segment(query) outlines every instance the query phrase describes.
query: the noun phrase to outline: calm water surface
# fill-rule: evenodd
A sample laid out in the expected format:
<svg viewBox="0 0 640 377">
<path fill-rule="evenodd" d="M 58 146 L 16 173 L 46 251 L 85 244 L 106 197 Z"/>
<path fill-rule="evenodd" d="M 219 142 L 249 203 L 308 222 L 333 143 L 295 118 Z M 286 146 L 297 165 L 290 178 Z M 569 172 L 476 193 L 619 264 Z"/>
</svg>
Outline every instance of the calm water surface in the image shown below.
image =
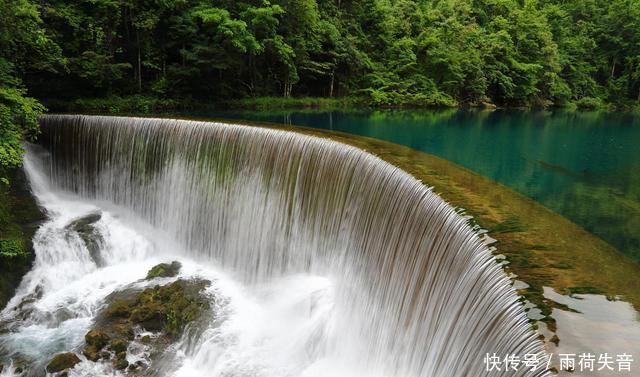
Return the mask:
<svg viewBox="0 0 640 377">
<path fill-rule="evenodd" d="M 235 112 L 201 113 L 191 115 L 253 120 L 299 125 L 339 131 L 376 138 L 404 145 L 447 159 L 504 184 L 556 211 L 604 239 L 635 260 L 640 262 L 640 117 L 627 114 L 548 112 L 539 113 L 507 111 L 483 112 L 455 111 L 437 112 L 403 110 L 399 111 L 334 112 Z"/>
</svg>

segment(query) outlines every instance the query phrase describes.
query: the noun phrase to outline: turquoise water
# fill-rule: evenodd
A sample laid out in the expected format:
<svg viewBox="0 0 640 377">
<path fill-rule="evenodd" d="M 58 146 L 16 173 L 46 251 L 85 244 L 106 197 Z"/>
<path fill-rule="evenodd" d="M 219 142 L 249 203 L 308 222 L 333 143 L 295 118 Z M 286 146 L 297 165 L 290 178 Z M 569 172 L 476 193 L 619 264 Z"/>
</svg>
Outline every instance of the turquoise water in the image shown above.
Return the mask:
<svg viewBox="0 0 640 377">
<path fill-rule="evenodd" d="M 627 114 L 498 111 L 492 112 L 451 111 L 440 112 L 403 110 L 399 111 L 334 112 L 229 112 L 197 114 L 192 115 L 254 120 L 299 125 L 339 131 L 376 138 L 400 144 L 447 159 L 497 181 L 541 203 L 594 233 L 636 260 L 640 262 L 640 117 Z"/>
</svg>

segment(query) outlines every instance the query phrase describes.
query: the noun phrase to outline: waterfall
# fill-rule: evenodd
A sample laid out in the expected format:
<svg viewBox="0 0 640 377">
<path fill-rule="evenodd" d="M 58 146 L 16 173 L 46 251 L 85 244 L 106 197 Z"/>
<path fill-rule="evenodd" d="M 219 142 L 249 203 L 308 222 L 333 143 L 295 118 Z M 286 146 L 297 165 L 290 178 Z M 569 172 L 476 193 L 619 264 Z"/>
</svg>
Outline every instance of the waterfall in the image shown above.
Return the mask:
<svg viewBox="0 0 640 377">
<path fill-rule="evenodd" d="M 260 334 L 291 331 L 284 340 L 260 353 L 266 359 L 295 361 L 296 365 L 279 375 L 319 376 L 344 375 L 379 376 L 546 376 L 545 368 L 487 372 L 483 361 L 486 354 L 544 355 L 510 282 L 479 235 L 458 212 L 425 185 L 403 171 L 362 150 L 325 139 L 287 131 L 220 123 L 178 120 L 97 116 L 51 115 L 42 118 L 40 142 L 51 155 L 45 170 L 51 186 L 109 210 L 155 231 L 162 240 L 157 247 L 170 255 L 187 258 L 202 266 L 214 266 L 243 288 L 266 294 L 276 303 L 291 295 L 311 297 L 302 301 L 303 312 L 314 318 L 299 325 L 279 317 L 261 324 Z M 220 366 L 229 353 L 205 335 L 186 349 L 184 376 L 206 369 L 210 375 L 262 375 L 252 369 L 233 374 Z M 264 339 L 235 347 L 262 347 Z M 244 322 L 237 331 L 259 325 Z"/>
</svg>

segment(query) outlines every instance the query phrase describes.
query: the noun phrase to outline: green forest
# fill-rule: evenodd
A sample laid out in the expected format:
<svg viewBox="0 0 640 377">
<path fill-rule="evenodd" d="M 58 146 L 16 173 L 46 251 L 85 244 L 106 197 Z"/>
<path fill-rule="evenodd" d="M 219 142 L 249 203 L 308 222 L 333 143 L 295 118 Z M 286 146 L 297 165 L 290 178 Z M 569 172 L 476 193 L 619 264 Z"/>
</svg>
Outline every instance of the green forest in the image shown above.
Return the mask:
<svg viewBox="0 0 640 377">
<path fill-rule="evenodd" d="M 46 106 L 53 109 L 107 106 L 107 110 L 172 108 L 185 103 L 218 103 L 232 99 L 327 98 L 370 106 L 393 107 L 434 107 L 489 106 L 539 108 L 562 107 L 637 110 L 640 97 L 640 3 L 635 0 L 358 0 L 244 0 L 0 0 L 0 164 L 5 167 L 20 164 L 20 139 L 32 136 L 37 128 L 37 116 Z"/>
</svg>

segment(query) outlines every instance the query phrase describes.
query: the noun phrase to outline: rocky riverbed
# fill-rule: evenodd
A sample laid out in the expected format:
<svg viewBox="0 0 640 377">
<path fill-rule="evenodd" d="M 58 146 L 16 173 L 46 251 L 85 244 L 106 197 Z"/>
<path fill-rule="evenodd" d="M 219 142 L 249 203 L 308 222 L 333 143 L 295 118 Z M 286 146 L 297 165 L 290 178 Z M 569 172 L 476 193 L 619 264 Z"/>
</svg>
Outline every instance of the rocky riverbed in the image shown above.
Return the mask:
<svg viewBox="0 0 640 377">
<path fill-rule="evenodd" d="M 150 269 L 144 282 L 133 282 L 129 287 L 113 292 L 106 297 L 102 307 L 84 338 L 84 344 L 81 349 L 73 349 L 54 355 L 43 370 L 32 369 L 28 362 L 15 359 L 12 365 L 0 366 L 7 373 L 11 372 L 16 375 L 42 376 L 47 373 L 62 377 L 73 375 L 73 369 L 82 362 L 100 364 L 105 369 L 115 370 L 128 375 L 143 376 L 155 375 L 158 371 L 173 367 L 170 362 L 173 356 L 168 350 L 178 341 L 188 327 L 195 325 L 206 316 L 207 320 L 212 317 L 211 308 L 212 299 L 205 292 L 212 282 L 197 278 L 177 278 L 181 267 L 179 262 L 175 262 L 159 264 Z"/>
</svg>

